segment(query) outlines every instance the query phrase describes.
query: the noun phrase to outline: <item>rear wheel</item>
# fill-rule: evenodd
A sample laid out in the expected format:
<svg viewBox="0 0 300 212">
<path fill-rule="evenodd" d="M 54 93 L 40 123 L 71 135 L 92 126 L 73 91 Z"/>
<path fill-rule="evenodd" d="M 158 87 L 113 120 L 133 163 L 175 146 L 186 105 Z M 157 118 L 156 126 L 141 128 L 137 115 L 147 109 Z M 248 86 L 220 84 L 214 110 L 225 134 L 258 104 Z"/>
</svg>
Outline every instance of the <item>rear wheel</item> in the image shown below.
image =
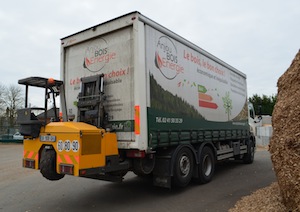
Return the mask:
<svg viewBox="0 0 300 212">
<path fill-rule="evenodd" d="M 41 155 L 40 166 L 40 171 L 43 176 L 47 179 L 53 181 L 61 179 L 64 177 L 64 174 L 58 174 L 56 171 L 56 155 L 55 150 L 51 149 L 47 149 L 45 147 L 42 151 Z"/>
<path fill-rule="evenodd" d="M 197 182 L 201 184 L 203 184 L 207 183 L 211 181 L 213 177 L 215 169 L 215 162 L 214 155 L 212 149 L 207 146 L 205 146 L 200 153 L 199 159 L 198 172 L 198 179 L 196 179 Z"/>
<path fill-rule="evenodd" d="M 189 148 L 183 147 L 185 148 L 180 149 L 176 156 L 174 166 L 174 184 L 179 187 L 184 187 L 188 185 L 193 175 L 194 160 L 192 152 Z"/>
</svg>

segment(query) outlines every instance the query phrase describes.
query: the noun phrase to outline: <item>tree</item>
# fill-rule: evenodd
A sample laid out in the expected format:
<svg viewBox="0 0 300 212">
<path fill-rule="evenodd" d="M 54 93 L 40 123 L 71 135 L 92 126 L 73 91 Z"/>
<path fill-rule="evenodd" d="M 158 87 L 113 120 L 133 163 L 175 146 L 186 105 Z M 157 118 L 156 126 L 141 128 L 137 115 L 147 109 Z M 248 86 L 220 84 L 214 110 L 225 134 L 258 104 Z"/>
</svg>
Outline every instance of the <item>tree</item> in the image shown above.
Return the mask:
<svg viewBox="0 0 300 212">
<path fill-rule="evenodd" d="M 6 91 L 6 89 L 4 85 L 0 84 L 0 116 L 3 115 L 4 111 L 5 113 L 5 99 L 4 95 Z"/>
<path fill-rule="evenodd" d="M 1 97 L 0 99 L 2 116 L 6 117 L 10 127 L 13 127 L 15 124 L 15 122 L 17 110 L 18 109 L 20 108 L 22 103 L 23 103 L 23 99 L 21 95 L 21 91 L 22 91 L 20 87 L 15 85 L 9 85 L 8 87 L 2 86 L 1 90 L 5 91 L 2 93 L 0 93 Z"/>
<path fill-rule="evenodd" d="M 277 95 L 278 94 L 269 96 L 265 95 L 260 96 L 257 94 L 255 94 L 251 97 L 249 97 L 249 101 L 252 103 L 257 114 L 264 115 L 272 115 L 273 111 L 277 99 Z"/>
</svg>

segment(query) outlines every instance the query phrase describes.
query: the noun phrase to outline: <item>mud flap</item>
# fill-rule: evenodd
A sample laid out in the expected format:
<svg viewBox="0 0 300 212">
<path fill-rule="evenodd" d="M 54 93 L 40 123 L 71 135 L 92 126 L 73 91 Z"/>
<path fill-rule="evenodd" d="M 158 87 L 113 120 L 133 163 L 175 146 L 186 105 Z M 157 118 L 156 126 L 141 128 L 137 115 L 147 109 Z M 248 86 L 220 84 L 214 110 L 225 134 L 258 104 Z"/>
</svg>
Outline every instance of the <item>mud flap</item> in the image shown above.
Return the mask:
<svg viewBox="0 0 300 212">
<path fill-rule="evenodd" d="M 171 188 L 172 175 L 171 172 L 171 156 L 159 156 L 157 157 L 156 158 L 156 164 L 153 171 L 153 185 L 155 186 L 167 188 Z"/>
</svg>

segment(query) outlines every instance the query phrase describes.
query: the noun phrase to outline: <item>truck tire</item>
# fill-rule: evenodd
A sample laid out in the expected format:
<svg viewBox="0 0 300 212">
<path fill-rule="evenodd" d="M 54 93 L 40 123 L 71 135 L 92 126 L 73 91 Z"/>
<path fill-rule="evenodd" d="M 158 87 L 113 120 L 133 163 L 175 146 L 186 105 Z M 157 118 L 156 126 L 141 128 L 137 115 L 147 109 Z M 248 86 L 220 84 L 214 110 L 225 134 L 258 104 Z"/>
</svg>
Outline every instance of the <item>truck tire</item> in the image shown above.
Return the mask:
<svg viewBox="0 0 300 212">
<path fill-rule="evenodd" d="M 212 179 L 214 174 L 215 168 L 215 158 L 213 152 L 211 148 L 205 145 L 201 151 L 201 153 L 199 149 L 199 158 L 198 173 L 198 177 L 196 180 L 196 182 L 200 184 L 204 184 L 210 182 Z"/>
<path fill-rule="evenodd" d="M 185 147 L 182 147 L 177 153 L 175 157 L 174 165 L 174 169 L 173 178 L 175 186 L 182 187 L 183 187 L 187 186 L 190 182 L 192 178 L 193 174 L 194 166 L 194 160 L 192 152 L 189 148 Z"/>
<path fill-rule="evenodd" d="M 146 157 L 144 158 L 138 158 L 133 161 L 133 172 L 138 176 L 142 177 L 147 176 L 151 174 L 154 168 L 155 164 L 155 158 L 151 159 Z"/>
<path fill-rule="evenodd" d="M 59 180 L 63 178 L 64 176 L 64 174 L 58 174 L 56 171 L 56 155 L 55 150 L 51 149 L 46 149 L 45 147 L 42 151 L 41 155 L 40 166 L 40 171 L 43 176 L 47 179 L 53 181 Z"/>
<path fill-rule="evenodd" d="M 245 153 L 243 157 L 243 161 L 245 164 L 249 164 L 253 163 L 254 160 L 255 148 L 254 142 L 250 139 L 248 144 L 247 147 L 247 153 Z"/>
</svg>

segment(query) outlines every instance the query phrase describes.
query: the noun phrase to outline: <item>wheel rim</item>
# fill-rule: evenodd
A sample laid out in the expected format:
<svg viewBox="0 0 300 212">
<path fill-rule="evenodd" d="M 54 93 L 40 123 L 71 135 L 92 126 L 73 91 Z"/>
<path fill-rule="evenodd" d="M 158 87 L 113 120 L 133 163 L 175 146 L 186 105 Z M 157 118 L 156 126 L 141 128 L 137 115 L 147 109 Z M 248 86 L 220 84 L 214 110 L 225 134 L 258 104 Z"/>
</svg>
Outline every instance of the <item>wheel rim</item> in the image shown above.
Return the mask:
<svg viewBox="0 0 300 212">
<path fill-rule="evenodd" d="M 212 168 L 212 159 L 208 156 L 210 155 L 205 155 L 204 159 L 203 160 L 203 174 L 204 172 L 205 176 L 209 176 L 211 174 Z"/>
<path fill-rule="evenodd" d="M 191 165 L 188 157 L 184 155 L 185 156 L 182 156 L 179 162 L 180 171 L 182 176 L 185 177 L 189 174 L 190 170 L 190 167 Z"/>
</svg>

